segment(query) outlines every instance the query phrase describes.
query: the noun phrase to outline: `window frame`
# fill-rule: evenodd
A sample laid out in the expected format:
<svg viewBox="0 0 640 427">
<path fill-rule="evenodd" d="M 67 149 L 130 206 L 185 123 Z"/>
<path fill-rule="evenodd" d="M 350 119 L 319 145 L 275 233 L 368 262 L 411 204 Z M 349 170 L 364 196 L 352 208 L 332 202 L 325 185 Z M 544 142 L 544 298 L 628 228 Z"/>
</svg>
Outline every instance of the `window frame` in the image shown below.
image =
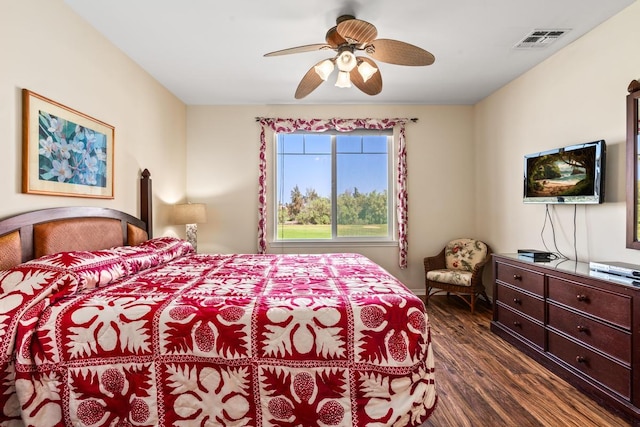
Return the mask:
<svg viewBox="0 0 640 427">
<path fill-rule="evenodd" d="M 272 232 L 268 234 L 269 238 L 269 245 L 277 247 L 302 247 L 307 245 L 316 247 L 329 246 L 398 246 L 397 228 L 397 145 L 396 136 L 393 128 L 385 129 L 369 129 L 359 128 L 352 131 L 342 132 L 334 129 L 318 132 L 299 130 L 292 132 L 274 132 L 273 137 L 274 147 L 272 151 L 274 168 L 271 181 L 273 190 L 270 198 L 273 202 L 270 210 L 272 217 Z M 279 211 L 279 198 L 278 189 L 279 163 L 278 140 L 279 136 L 288 134 L 318 134 L 331 135 L 331 213 L 332 217 L 331 226 L 332 237 L 328 239 L 278 239 Z M 336 136 L 352 135 L 363 136 L 369 135 L 386 136 L 387 140 L 387 226 L 388 233 L 384 236 L 357 236 L 341 237 L 337 235 L 337 168 Z"/>
</svg>

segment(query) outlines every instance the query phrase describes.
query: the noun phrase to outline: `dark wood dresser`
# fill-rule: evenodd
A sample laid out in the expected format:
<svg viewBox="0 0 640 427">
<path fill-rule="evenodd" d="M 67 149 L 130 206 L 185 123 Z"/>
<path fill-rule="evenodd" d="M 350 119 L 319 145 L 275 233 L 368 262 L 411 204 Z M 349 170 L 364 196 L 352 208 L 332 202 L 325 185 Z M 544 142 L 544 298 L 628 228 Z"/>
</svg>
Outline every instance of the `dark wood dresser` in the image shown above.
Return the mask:
<svg viewBox="0 0 640 427">
<path fill-rule="evenodd" d="M 531 259 L 517 254 L 493 254 L 494 287 L 493 292 L 495 303 L 491 330 L 540 363 L 603 405 L 623 414 L 636 426 L 640 426 L 640 288 L 609 275 L 590 271 L 588 263 L 568 261 L 535 262 Z"/>
</svg>

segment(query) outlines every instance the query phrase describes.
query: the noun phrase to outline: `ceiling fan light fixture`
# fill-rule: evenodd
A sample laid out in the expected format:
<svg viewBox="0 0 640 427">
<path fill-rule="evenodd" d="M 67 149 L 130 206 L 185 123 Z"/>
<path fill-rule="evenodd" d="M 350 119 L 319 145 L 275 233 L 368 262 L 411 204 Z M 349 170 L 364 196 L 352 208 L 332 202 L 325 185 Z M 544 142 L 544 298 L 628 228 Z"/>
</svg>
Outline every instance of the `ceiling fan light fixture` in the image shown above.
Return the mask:
<svg viewBox="0 0 640 427">
<path fill-rule="evenodd" d="M 352 86 L 351 83 L 350 76 L 348 71 L 339 71 L 338 76 L 336 81 L 335 86 L 341 88 L 349 88 Z"/>
<path fill-rule="evenodd" d="M 320 78 L 324 81 L 326 81 L 331 73 L 332 73 L 334 69 L 334 65 L 332 60 L 328 59 L 327 59 L 314 67 L 316 72 Z"/>
<path fill-rule="evenodd" d="M 434 55 L 423 49 L 405 42 L 392 39 L 377 39 L 377 29 L 373 24 L 356 18 L 352 15 L 341 15 L 336 20 L 336 25 L 328 30 L 325 36 L 325 42 L 294 47 L 271 52 L 264 55 L 270 57 L 305 52 L 332 50 L 336 54 L 328 59 L 321 60 L 310 67 L 300 81 L 295 93 L 295 98 L 300 99 L 304 98 L 330 78 L 337 67 L 338 74 L 335 86 L 345 88 L 356 86 L 359 90 L 368 95 L 378 95 L 382 89 L 382 82 L 381 71 L 378 67 L 377 61 L 398 65 L 413 66 L 424 66 L 433 64 L 435 60 Z M 363 51 L 373 59 L 363 56 L 356 56 L 359 51 Z"/>
<path fill-rule="evenodd" d="M 361 62 L 358 66 L 358 71 L 362 77 L 364 82 L 368 81 L 378 70 L 378 69 L 367 62 L 365 61 L 361 61 Z"/>
<path fill-rule="evenodd" d="M 355 56 L 352 51 L 348 50 L 342 50 L 339 54 L 336 60 L 338 69 L 343 72 L 349 72 L 355 68 L 357 64 L 357 60 Z"/>
</svg>

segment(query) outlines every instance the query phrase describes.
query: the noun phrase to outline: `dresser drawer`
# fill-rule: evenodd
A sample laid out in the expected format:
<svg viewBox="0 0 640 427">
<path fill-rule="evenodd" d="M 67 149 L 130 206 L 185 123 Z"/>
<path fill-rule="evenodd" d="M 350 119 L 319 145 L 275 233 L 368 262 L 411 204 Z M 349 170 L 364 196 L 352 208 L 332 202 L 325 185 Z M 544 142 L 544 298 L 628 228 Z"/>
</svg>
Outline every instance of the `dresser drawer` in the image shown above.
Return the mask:
<svg viewBox="0 0 640 427">
<path fill-rule="evenodd" d="M 619 394 L 629 400 L 631 393 L 631 373 L 629 369 L 609 359 L 598 353 L 588 349 L 549 330 L 548 337 L 548 351 L 574 368 Z"/>
<path fill-rule="evenodd" d="M 499 301 L 512 308 L 528 315 L 538 320 L 543 321 L 544 317 L 544 300 L 536 298 L 512 288 L 499 284 L 498 284 L 496 288 L 497 295 L 496 296 Z"/>
<path fill-rule="evenodd" d="M 543 350 L 544 344 L 544 328 L 543 326 L 504 306 L 499 301 L 494 308 L 497 310 L 497 317 L 496 321 L 503 325 L 529 341 L 534 345 Z"/>
<path fill-rule="evenodd" d="M 583 285 L 556 277 L 548 276 L 548 297 L 549 299 L 568 306 L 585 313 L 627 329 L 631 329 L 631 307 L 632 299 L 626 295 L 609 292 L 592 287 Z"/>
<path fill-rule="evenodd" d="M 586 344 L 596 348 L 623 362 L 631 364 L 631 334 L 601 323 L 590 318 L 562 308 L 552 304 L 548 304 L 547 312 L 548 314 L 548 325 Z"/>
<path fill-rule="evenodd" d="M 496 265 L 496 278 L 497 280 L 533 293 L 542 296 L 544 295 L 544 275 L 533 271 L 511 265 L 498 262 Z"/>
</svg>

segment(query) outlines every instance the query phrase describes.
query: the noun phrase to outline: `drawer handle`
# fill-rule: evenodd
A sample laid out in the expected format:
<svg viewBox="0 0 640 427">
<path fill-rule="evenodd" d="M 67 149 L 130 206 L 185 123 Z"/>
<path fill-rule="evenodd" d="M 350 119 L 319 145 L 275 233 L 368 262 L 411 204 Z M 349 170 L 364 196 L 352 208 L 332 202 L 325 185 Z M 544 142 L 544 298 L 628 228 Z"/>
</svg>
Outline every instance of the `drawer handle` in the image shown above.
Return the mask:
<svg viewBox="0 0 640 427">
<path fill-rule="evenodd" d="M 587 301 L 588 299 L 588 297 L 586 295 L 582 294 L 578 294 L 576 297 L 578 301 L 582 301 L 580 302 Z"/>
<path fill-rule="evenodd" d="M 522 303 L 521 299 L 517 298 L 514 298 L 513 300 L 514 304 L 522 304 Z"/>
<path fill-rule="evenodd" d="M 518 321 L 514 321 L 513 324 L 514 326 L 519 327 L 521 326 L 521 322 Z"/>
<path fill-rule="evenodd" d="M 587 362 L 587 358 L 583 356 L 578 355 L 575 359 L 577 363 L 585 363 Z"/>
<path fill-rule="evenodd" d="M 578 325 L 577 328 L 578 332 L 580 332 L 584 333 L 588 332 L 588 328 L 586 326 Z"/>
<path fill-rule="evenodd" d="M 514 274 L 513 277 L 514 281 L 515 280 L 521 281 L 522 280 L 522 276 L 517 274 Z"/>
</svg>

